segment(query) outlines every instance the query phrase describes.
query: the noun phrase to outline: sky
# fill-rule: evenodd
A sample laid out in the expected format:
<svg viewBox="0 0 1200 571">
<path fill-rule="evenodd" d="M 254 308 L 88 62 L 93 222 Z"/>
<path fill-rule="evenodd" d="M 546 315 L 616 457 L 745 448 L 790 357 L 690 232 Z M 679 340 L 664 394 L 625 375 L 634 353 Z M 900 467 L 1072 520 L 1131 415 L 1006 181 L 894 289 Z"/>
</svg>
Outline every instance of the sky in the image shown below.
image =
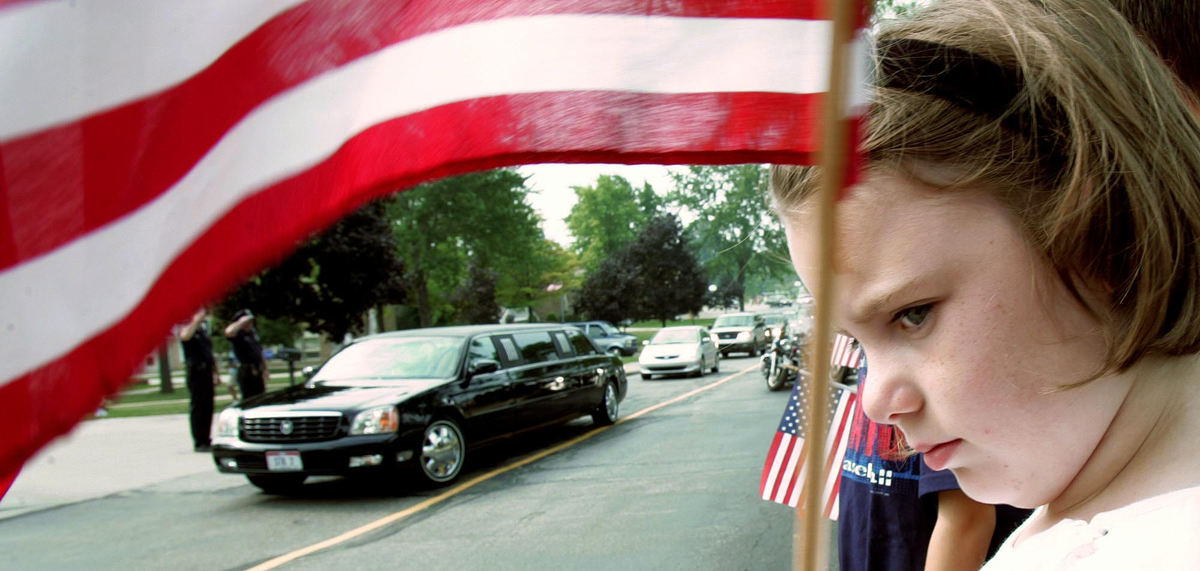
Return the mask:
<svg viewBox="0 0 1200 571">
<path fill-rule="evenodd" d="M 535 191 L 528 196 L 530 203 L 543 219 L 543 227 L 546 237 L 568 247 L 572 240 L 564 220 L 577 200 L 572 186 L 593 186 L 600 174 L 621 175 L 637 190 L 647 181 L 660 195 L 674 188 L 669 169 L 680 169 L 685 167 L 658 165 L 582 164 L 538 164 L 518 166 L 518 172 L 529 177 L 527 185 Z"/>
</svg>

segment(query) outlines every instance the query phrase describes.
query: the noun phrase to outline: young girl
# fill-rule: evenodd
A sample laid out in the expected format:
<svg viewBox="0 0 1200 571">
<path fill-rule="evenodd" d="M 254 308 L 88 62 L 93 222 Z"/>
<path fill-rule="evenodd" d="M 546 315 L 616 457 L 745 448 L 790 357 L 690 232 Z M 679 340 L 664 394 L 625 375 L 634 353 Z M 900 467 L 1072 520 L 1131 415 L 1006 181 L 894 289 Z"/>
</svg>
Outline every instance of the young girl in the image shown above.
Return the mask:
<svg viewBox="0 0 1200 571">
<path fill-rule="evenodd" d="M 1104 0 L 941 0 L 911 19 L 881 30 L 877 40 L 877 88 L 862 149 L 870 162 L 863 179 L 838 202 L 833 323 L 862 343 L 872 368 L 861 401 L 871 419 L 896 426 L 932 469 L 951 468 L 966 495 L 980 501 L 1038 508 L 989 563 L 987 569 L 1200 568 L 1200 454 L 1200 359 L 1200 130 L 1171 74 Z M 771 182 L 797 270 L 808 284 L 816 274 L 815 170 L 775 166 Z"/>
</svg>

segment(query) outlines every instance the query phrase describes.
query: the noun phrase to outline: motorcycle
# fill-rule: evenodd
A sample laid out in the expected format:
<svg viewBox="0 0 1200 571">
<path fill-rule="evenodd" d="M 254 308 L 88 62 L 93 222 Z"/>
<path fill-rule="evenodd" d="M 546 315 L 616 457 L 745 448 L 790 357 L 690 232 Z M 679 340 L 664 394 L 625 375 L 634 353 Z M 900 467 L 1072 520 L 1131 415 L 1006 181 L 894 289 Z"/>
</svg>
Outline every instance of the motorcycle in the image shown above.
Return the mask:
<svg viewBox="0 0 1200 571">
<path fill-rule="evenodd" d="M 768 389 L 772 391 L 778 391 L 784 389 L 788 384 L 796 381 L 798 377 L 809 374 L 803 368 L 803 341 L 781 336 L 772 343 L 769 351 L 765 352 L 761 359 L 761 370 Z"/>
</svg>

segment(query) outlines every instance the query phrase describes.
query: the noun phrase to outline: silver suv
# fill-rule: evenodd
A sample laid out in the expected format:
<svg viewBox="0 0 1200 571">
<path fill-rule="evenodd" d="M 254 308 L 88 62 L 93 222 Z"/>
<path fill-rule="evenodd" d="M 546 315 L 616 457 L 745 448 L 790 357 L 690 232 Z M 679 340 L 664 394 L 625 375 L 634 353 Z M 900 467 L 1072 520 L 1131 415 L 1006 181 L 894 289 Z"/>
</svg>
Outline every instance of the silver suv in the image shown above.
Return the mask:
<svg viewBox="0 0 1200 571">
<path fill-rule="evenodd" d="M 725 314 L 717 317 L 711 328 L 711 332 L 716 335 L 720 353 L 724 356 L 734 352 L 746 352 L 752 357 L 757 356 L 768 348 L 765 319 L 763 315 L 758 313 L 742 312 Z"/>
<path fill-rule="evenodd" d="M 594 343 L 600 350 L 615 356 L 630 356 L 636 353 L 638 349 L 638 340 L 636 336 L 622 332 L 609 322 L 605 321 L 587 321 L 567 323 L 582 330 Z"/>
</svg>

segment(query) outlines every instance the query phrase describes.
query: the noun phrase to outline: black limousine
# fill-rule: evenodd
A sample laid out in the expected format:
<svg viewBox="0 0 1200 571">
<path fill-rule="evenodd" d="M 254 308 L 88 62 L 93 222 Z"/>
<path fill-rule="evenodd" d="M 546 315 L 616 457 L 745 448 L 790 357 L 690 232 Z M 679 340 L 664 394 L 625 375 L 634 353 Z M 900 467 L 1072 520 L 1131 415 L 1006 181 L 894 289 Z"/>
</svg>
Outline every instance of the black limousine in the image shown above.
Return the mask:
<svg viewBox="0 0 1200 571">
<path fill-rule="evenodd" d="M 349 475 L 381 470 L 406 470 L 431 485 L 445 485 L 458 478 L 469 449 L 531 429 L 559 423 L 590 414 L 596 424 L 611 424 L 618 419 L 618 406 L 628 387 L 621 360 L 603 353 L 575 327 L 550 324 L 508 324 L 415 329 L 363 337 L 344 347 L 300 385 L 242 400 L 220 412 L 212 453 L 219 472 L 245 474 L 252 484 L 272 494 L 293 491 L 310 475 Z"/>
</svg>

